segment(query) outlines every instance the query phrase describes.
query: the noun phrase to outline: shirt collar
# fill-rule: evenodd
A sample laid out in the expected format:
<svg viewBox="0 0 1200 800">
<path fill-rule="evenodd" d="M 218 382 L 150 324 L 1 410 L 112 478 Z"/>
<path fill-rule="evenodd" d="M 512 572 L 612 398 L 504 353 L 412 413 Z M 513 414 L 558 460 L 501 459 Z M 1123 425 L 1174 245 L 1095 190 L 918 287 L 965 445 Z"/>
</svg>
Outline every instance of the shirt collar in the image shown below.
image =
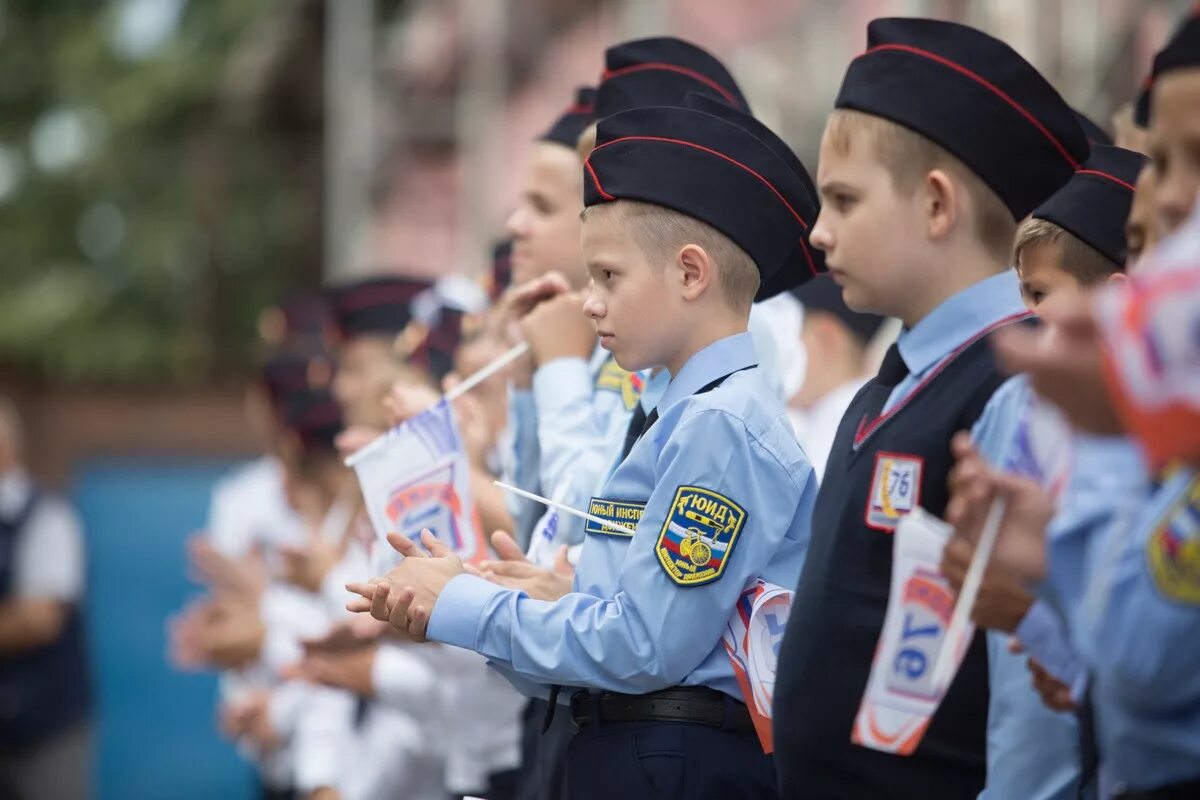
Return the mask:
<svg viewBox="0 0 1200 800">
<path fill-rule="evenodd" d="M 902 332 L 898 339 L 898 350 L 911 375 L 919 376 L 940 362 L 981 331 L 1008 317 L 1025 312 L 1015 270 L 1010 269 L 985 279 L 957 293 L 942 303 L 912 328 Z"/>
<path fill-rule="evenodd" d="M 753 338 L 748 332 L 723 338 L 709 345 L 692 356 L 682 367 L 677 376 L 673 376 L 657 406 L 664 410 L 673 404 L 694 394 L 711 382 L 739 370 L 757 365 L 758 359 Z"/>
</svg>

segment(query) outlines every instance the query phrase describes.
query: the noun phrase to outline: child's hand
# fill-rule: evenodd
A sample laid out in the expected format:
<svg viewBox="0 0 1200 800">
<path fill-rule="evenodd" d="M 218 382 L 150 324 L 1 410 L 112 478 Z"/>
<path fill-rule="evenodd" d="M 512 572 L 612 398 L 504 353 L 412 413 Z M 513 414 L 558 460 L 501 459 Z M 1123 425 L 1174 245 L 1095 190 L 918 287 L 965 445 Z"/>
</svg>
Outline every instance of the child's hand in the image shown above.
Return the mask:
<svg viewBox="0 0 1200 800">
<path fill-rule="evenodd" d="M 406 537 L 396 533 L 388 534 L 388 543 L 406 558 L 384 577 L 363 584 L 349 583 L 346 588 L 359 596 L 347 603 L 347 610 L 358 613 L 369 612 L 374 619 L 387 622 L 397 631 L 413 641 L 424 641 L 429 618 L 442 590 L 449 581 L 466 571 L 460 559 L 434 537 L 429 530 L 424 530 L 421 539 L 425 549 Z"/>
<path fill-rule="evenodd" d="M 535 363 L 539 366 L 557 358 L 568 357 L 588 358 L 595 349 L 597 339 L 594 325 L 583 312 L 583 297 L 578 293 L 564 293 L 542 303 L 532 310 L 521 322 L 521 330 L 532 351 Z"/>
</svg>

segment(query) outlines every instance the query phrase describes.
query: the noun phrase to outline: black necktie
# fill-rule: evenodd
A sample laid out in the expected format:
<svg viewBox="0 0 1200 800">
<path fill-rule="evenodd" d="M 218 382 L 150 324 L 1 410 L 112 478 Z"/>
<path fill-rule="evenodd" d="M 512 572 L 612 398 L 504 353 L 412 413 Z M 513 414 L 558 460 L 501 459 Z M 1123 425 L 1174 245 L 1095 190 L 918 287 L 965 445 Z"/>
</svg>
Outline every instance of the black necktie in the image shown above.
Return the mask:
<svg viewBox="0 0 1200 800">
<path fill-rule="evenodd" d="M 901 356 L 897 344 L 893 343 L 886 352 L 877 374 L 868 384 L 862 396 L 863 424 L 868 425 L 878 417 L 895 387 L 910 373 Z"/>
<path fill-rule="evenodd" d="M 893 388 L 909 375 L 909 371 L 899 351 L 897 343 L 893 343 L 886 352 L 875 379 L 876 383 Z"/>
<path fill-rule="evenodd" d="M 647 415 L 643 405 L 639 402 L 634 412 L 631 417 L 625 433 L 621 455 L 618 463 L 623 462 L 642 433 L 647 421 Z"/>
</svg>

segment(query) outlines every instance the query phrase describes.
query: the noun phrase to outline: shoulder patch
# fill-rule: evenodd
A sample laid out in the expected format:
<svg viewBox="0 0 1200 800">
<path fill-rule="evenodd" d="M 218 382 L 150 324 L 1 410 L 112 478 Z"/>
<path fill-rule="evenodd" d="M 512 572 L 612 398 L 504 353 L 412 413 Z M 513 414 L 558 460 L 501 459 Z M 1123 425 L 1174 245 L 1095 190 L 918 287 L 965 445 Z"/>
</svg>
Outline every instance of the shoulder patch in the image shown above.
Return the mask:
<svg viewBox="0 0 1200 800">
<path fill-rule="evenodd" d="M 1155 528 L 1147 543 L 1146 557 L 1151 576 L 1159 592 L 1170 601 L 1190 605 L 1200 605 L 1200 477 L 1195 477 L 1155 524 Z"/>
<path fill-rule="evenodd" d="M 715 581 L 721 577 L 747 517 L 745 509 L 729 498 L 717 492 L 699 486 L 679 486 L 655 546 L 658 559 L 670 578 L 680 586 L 696 586 Z"/>
<path fill-rule="evenodd" d="M 626 411 L 632 410 L 640 398 L 643 388 L 643 378 L 638 374 L 625 371 L 611 358 L 602 366 L 595 383 L 595 389 L 612 391 L 620 395 Z"/>
<path fill-rule="evenodd" d="M 588 513 L 596 518 L 628 528 L 636 528 L 642 516 L 645 506 L 645 502 L 622 501 L 593 496 L 588 503 Z M 620 530 L 588 519 L 584 528 L 585 534 L 630 538 L 630 535 Z"/>
</svg>

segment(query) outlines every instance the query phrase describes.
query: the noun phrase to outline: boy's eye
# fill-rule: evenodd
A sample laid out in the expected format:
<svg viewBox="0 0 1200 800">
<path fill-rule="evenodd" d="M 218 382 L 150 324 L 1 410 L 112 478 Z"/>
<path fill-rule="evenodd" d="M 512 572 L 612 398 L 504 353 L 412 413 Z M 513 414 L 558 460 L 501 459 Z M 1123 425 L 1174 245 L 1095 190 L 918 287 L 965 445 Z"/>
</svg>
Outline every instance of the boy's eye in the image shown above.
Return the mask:
<svg viewBox="0 0 1200 800">
<path fill-rule="evenodd" d="M 1029 292 L 1029 296 L 1032 303 L 1035 306 L 1039 305 L 1045 298 L 1045 292 L 1038 290 L 1033 290 Z"/>
<path fill-rule="evenodd" d="M 850 207 L 855 202 L 855 198 L 850 195 L 842 193 L 835 193 L 832 198 L 833 204 L 839 209 L 844 210 Z"/>
<path fill-rule="evenodd" d="M 602 271 L 602 275 L 605 281 L 609 281 L 615 276 L 612 270 L 606 269 Z"/>
</svg>

